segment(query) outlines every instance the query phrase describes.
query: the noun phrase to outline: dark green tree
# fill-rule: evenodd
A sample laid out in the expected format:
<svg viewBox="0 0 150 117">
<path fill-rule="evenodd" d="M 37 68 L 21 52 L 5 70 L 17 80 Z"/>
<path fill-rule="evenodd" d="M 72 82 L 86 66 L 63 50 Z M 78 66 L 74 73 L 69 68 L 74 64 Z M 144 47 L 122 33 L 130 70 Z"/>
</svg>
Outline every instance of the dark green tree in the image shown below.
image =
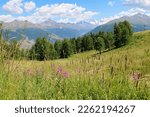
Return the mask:
<svg viewBox="0 0 150 117">
<path fill-rule="evenodd" d="M 121 41 L 122 37 L 122 31 L 120 25 L 119 25 L 115 23 L 114 28 L 114 37 L 115 43 L 114 43 L 116 48 L 118 48 L 122 46 L 122 39 Z"/>
<path fill-rule="evenodd" d="M 127 28 L 129 32 L 129 35 L 132 36 L 133 34 L 133 32 L 131 24 L 126 20 L 123 22 L 124 24 Z"/>
<path fill-rule="evenodd" d="M 72 50 L 71 49 L 71 45 L 69 41 L 70 40 L 64 39 L 62 43 L 62 45 L 60 57 L 63 58 L 68 58 L 71 54 Z"/>
<path fill-rule="evenodd" d="M 133 33 L 132 30 L 132 28 L 129 22 L 127 21 L 123 21 L 125 22 L 119 22 L 119 23 L 114 25 L 114 33 L 115 47 L 118 48 L 127 44 Z"/>
<path fill-rule="evenodd" d="M 80 53 L 81 51 L 81 46 L 82 42 L 81 37 L 78 37 L 76 40 L 76 49 L 77 53 Z"/>
<path fill-rule="evenodd" d="M 44 38 L 38 38 L 30 51 L 30 58 L 33 58 L 34 60 L 34 58 L 41 61 L 44 60 L 50 60 L 51 58 L 51 60 L 56 58 L 56 52 L 53 46 L 48 39 Z"/>
<path fill-rule="evenodd" d="M 96 37 L 95 44 L 94 43 L 95 47 L 94 48 L 98 51 L 100 52 L 100 55 L 102 51 L 105 47 L 104 39 L 102 37 L 98 37 L 97 39 Z"/>
<path fill-rule="evenodd" d="M 92 37 L 91 37 L 89 34 L 86 38 L 85 50 L 87 51 L 95 49 L 94 48 L 94 46 Z"/>
<path fill-rule="evenodd" d="M 128 28 L 124 25 L 124 27 L 122 29 L 122 45 L 126 45 L 128 42 L 130 37 L 130 33 Z"/>
<path fill-rule="evenodd" d="M 86 38 L 88 37 L 84 36 L 81 38 L 81 52 L 87 51 L 86 50 L 87 43 Z"/>
<path fill-rule="evenodd" d="M 57 53 L 58 58 L 60 58 L 61 51 L 62 45 L 62 41 L 60 40 L 56 40 L 55 44 L 54 45 L 55 49 Z"/>
<path fill-rule="evenodd" d="M 70 39 L 71 48 L 72 52 L 72 54 L 76 54 L 77 53 L 76 46 L 76 40 L 77 39 L 74 38 Z"/>
<path fill-rule="evenodd" d="M 105 37 L 104 39 L 105 45 L 105 49 L 111 50 L 114 46 L 114 36 L 112 32 L 108 32 Z"/>
</svg>

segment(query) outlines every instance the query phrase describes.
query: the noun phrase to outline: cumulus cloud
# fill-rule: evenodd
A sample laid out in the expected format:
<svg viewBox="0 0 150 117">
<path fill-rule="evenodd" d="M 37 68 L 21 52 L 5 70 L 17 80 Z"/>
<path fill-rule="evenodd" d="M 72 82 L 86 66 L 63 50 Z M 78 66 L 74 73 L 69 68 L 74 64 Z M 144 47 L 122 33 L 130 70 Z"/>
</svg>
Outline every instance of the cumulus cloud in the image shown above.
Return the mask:
<svg viewBox="0 0 150 117">
<path fill-rule="evenodd" d="M 37 9 L 35 13 L 34 12 L 33 16 L 39 18 L 39 22 L 40 21 L 46 20 L 51 18 L 56 19 L 63 19 L 65 21 L 69 21 L 76 22 L 84 20 L 86 20 L 97 14 L 96 12 L 88 11 L 84 8 L 80 6 L 78 6 L 75 4 L 67 4 L 63 3 L 61 4 L 45 5 Z"/>
<path fill-rule="evenodd" d="M 23 6 L 22 0 L 9 0 L 6 4 L 2 6 L 3 9 L 13 14 L 22 14 L 23 12 L 22 6 Z"/>
<path fill-rule="evenodd" d="M 150 0 L 124 0 L 123 4 L 124 3 L 126 5 L 131 5 L 141 7 L 150 7 Z"/>
<path fill-rule="evenodd" d="M 115 4 L 115 2 L 113 1 L 109 1 L 108 4 L 109 6 L 113 7 Z"/>
<path fill-rule="evenodd" d="M 28 16 L 19 16 L 14 19 L 21 20 L 27 20 L 34 23 L 38 23 L 51 19 L 55 20 L 59 22 L 71 22 L 73 23 L 83 21 L 90 19 L 95 15 L 98 13 L 96 12 L 86 10 L 86 8 L 79 6 L 75 4 L 71 4 L 63 3 L 61 4 L 55 4 L 49 5 L 49 4 L 42 6 L 38 8 L 37 7 L 35 11 L 32 15 Z M 35 7 L 34 3 L 33 2 L 29 2 L 25 4 L 24 9 L 27 11 L 33 10 Z M 20 2 L 23 0 L 10 0 L 13 1 L 20 1 Z M 12 12 L 12 9 L 8 10 Z M 22 6 L 21 4 L 20 6 Z M 15 13 L 17 13 L 16 11 Z"/>
<path fill-rule="evenodd" d="M 32 1 L 28 2 L 25 2 L 24 7 L 25 11 L 28 12 L 29 12 L 36 8 L 36 4 Z"/>
</svg>

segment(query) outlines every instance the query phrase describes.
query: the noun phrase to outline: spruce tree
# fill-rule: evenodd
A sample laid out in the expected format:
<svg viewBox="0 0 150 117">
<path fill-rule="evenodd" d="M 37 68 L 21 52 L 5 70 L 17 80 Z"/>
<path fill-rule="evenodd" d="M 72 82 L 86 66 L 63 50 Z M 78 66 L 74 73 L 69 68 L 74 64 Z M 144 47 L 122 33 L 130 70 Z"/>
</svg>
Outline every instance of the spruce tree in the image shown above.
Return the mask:
<svg viewBox="0 0 150 117">
<path fill-rule="evenodd" d="M 94 46 L 95 44 L 95 49 L 100 52 L 100 55 L 102 51 L 105 47 L 104 39 L 101 37 L 97 37 L 99 38 L 96 38 L 95 42 Z"/>
<path fill-rule="evenodd" d="M 121 42 L 122 36 L 122 31 L 120 26 L 122 26 L 115 23 L 114 28 L 114 37 L 115 43 L 114 43 L 116 48 L 118 48 L 122 46 L 122 40 Z"/>
<path fill-rule="evenodd" d="M 41 61 L 43 60 L 47 60 L 51 59 L 51 60 L 56 58 L 56 52 L 53 45 L 52 45 L 48 39 L 44 38 L 38 38 L 30 51 L 30 58 L 34 59 L 34 58 Z"/>
<path fill-rule="evenodd" d="M 77 53 L 80 53 L 81 51 L 81 47 L 82 41 L 80 37 L 76 39 L 76 49 Z"/>
<path fill-rule="evenodd" d="M 61 51 L 62 45 L 62 41 L 60 40 L 56 40 L 55 45 L 54 43 L 54 47 L 57 53 L 57 57 L 60 58 Z"/>
<path fill-rule="evenodd" d="M 67 58 L 71 55 L 72 49 L 71 51 L 71 46 L 70 42 L 66 39 L 64 40 L 63 41 L 61 51 L 60 57 L 63 58 Z"/>
</svg>

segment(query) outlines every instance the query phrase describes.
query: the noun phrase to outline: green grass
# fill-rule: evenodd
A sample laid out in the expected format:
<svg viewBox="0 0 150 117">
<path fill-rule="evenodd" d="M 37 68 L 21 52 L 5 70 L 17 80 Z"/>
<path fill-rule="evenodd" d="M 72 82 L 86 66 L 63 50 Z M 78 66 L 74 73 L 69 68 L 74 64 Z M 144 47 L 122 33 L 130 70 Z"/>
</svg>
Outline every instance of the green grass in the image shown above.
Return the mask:
<svg viewBox="0 0 150 117">
<path fill-rule="evenodd" d="M 41 62 L 37 61 L 11 61 L 7 60 L 0 65 L 0 99 L 19 99 L 17 100 L 28 99 L 34 100 L 39 99 L 54 99 L 61 100 L 59 99 L 93 100 L 111 100 L 128 99 L 135 100 L 150 99 L 150 31 L 144 31 L 146 32 L 135 33 L 132 39 L 127 46 L 119 49 L 115 49 L 111 51 L 102 53 L 100 56 L 97 51 L 92 51 L 74 55 L 67 59 L 56 60 L 52 61 L 45 61 Z M 133 72 L 142 74 L 139 80 L 134 80 L 132 74 Z M 61 68 L 64 74 L 60 74 L 56 71 Z"/>
</svg>

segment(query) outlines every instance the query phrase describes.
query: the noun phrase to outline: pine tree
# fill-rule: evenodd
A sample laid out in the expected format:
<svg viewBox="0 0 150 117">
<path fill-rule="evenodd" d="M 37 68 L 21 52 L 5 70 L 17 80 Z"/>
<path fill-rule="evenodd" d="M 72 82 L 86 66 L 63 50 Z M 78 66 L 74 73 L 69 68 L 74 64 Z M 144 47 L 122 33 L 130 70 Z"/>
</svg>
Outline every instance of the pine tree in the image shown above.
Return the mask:
<svg viewBox="0 0 150 117">
<path fill-rule="evenodd" d="M 118 48 L 127 44 L 133 33 L 132 30 L 132 28 L 129 22 L 127 21 L 123 21 L 125 22 L 119 22 L 119 23 L 114 25 L 114 33 L 115 47 Z"/>
<path fill-rule="evenodd" d="M 86 51 L 88 50 L 90 50 L 94 49 L 94 46 L 92 37 L 89 35 L 86 37 L 86 45 L 85 43 L 86 47 L 85 45 Z"/>
<path fill-rule="evenodd" d="M 128 42 L 130 37 L 130 33 L 128 28 L 124 25 L 123 29 L 122 30 L 122 45 L 126 45 Z"/>
<path fill-rule="evenodd" d="M 72 49 L 71 48 L 72 52 L 70 53 L 75 54 L 77 53 L 76 46 L 76 40 L 77 39 L 73 38 L 71 39 L 70 40 L 71 47 Z"/>
<path fill-rule="evenodd" d="M 114 36 L 112 32 L 108 32 L 106 35 L 105 40 L 104 38 L 105 45 L 105 49 L 111 50 L 114 46 Z"/>
<path fill-rule="evenodd" d="M 95 44 L 95 49 L 100 52 L 100 55 L 102 51 L 105 47 L 104 39 L 101 37 L 97 37 L 99 38 L 96 38 L 95 42 L 94 46 Z"/>
<path fill-rule="evenodd" d="M 61 52 L 60 57 L 63 58 L 67 58 L 71 55 L 72 49 L 71 51 L 71 46 L 70 42 L 66 39 L 65 39 L 62 44 Z"/>
<path fill-rule="evenodd" d="M 56 52 L 53 45 L 49 42 L 50 41 L 45 38 L 38 38 L 30 51 L 30 58 L 34 59 L 34 58 L 41 61 L 44 60 L 55 59 L 56 57 Z"/>
<path fill-rule="evenodd" d="M 122 31 L 120 26 L 122 25 L 120 25 L 115 23 L 114 28 L 114 37 L 115 43 L 114 43 L 116 48 L 118 48 L 122 46 L 122 40 L 121 42 L 122 36 Z"/>
<path fill-rule="evenodd" d="M 58 40 L 57 39 L 54 45 L 55 49 L 57 53 L 57 57 L 60 58 L 61 51 L 62 45 L 62 41 Z"/>
<path fill-rule="evenodd" d="M 123 22 L 124 24 L 127 28 L 129 32 L 129 35 L 132 36 L 133 34 L 133 32 L 131 24 L 126 20 Z"/>
<path fill-rule="evenodd" d="M 80 53 L 81 51 L 81 47 L 82 41 L 80 37 L 76 39 L 76 49 L 77 53 Z"/>
</svg>

